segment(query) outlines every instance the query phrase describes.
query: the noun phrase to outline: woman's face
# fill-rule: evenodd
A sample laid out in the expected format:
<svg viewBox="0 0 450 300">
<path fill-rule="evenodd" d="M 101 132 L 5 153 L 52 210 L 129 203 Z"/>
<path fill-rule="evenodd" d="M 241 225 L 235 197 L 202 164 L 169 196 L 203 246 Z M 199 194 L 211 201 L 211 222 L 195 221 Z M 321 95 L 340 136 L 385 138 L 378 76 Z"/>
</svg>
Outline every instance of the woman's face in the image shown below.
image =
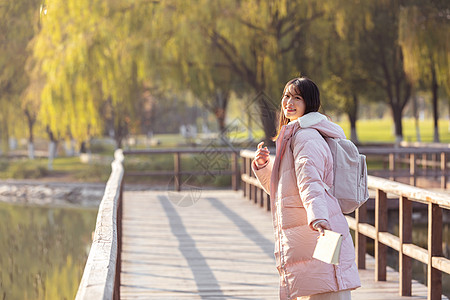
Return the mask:
<svg viewBox="0 0 450 300">
<path fill-rule="evenodd" d="M 291 121 L 293 121 L 304 115 L 305 109 L 306 108 L 304 99 L 300 95 L 296 93 L 293 85 L 290 85 L 286 90 L 283 96 L 282 101 L 282 106 L 283 112 L 285 117 Z"/>
</svg>

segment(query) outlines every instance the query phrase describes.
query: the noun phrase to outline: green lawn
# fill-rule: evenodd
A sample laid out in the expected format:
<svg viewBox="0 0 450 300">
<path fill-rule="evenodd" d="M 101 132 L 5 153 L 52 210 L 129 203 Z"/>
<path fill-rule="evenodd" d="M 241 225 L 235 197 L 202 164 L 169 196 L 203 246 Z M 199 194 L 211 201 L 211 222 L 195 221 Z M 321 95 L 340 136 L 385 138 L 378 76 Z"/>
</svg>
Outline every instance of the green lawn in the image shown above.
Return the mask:
<svg viewBox="0 0 450 300">
<path fill-rule="evenodd" d="M 23 159 L 12 159 L 0 158 L 0 179 L 44 179 L 48 178 L 59 179 L 64 178 L 63 180 L 71 181 L 102 182 L 106 182 L 111 171 L 110 165 L 105 163 L 99 163 L 85 164 L 81 163 L 79 157 L 57 157 L 53 163 L 53 170 L 48 170 L 48 160 L 43 158 L 31 160 L 22 158 Z"/>
<path fill-rule="evenodd" d="M 395 140 L 393 125 L 393 121 L 390 119 L 382 119 L 378 120 L 359 120 L 356 125 L 358 137 L 361 142 L 394 142 Z M 420 133 L 422 142 L 432 142 L 434 133 L 432 120 L 425 120 L 423 121 L 419 121 Z M 416 141 L 416 133 L 414 119 L 405 119 L 402 124 L 403 126 L 403 135 L 405 141 Z M 439 130 L 441 142 L 446 143 L 450 142 L 449 122 L 445 120 L 439 120 Z M 347 137 L 350 137 L 350 125 L 348 121 L 338 123 L 344 130 Z"/>
</svg>

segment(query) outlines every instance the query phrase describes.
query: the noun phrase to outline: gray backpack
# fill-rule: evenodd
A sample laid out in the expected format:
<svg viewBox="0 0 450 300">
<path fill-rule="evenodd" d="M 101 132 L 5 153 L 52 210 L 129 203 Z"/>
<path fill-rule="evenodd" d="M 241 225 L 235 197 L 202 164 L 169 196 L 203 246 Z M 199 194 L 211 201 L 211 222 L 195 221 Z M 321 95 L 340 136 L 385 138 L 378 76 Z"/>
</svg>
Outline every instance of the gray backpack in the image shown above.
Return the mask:
<svg viewBox="0 0 450 300">
<path fill-rule="evenodd" d="M 347 139 L 324 137 L 331 151 L 333 159 L 333 167 L 334 179 L 333 186 L 329 187 L 324 184 L 326 189 L 337 198 L 343 213 L 351 213 L 367 201 L 369 197 L 367 178 L 367 171 L 366 156 L 359 153 L 358 149 L 354 143 Z"/>
<path fill-rule="evenodd" d="M 330 187 L 323 182 L 324 188 L 337 199 L 340 205 L 342 212 L 346 214 L 351 213 L 367 201 L 369 197 L 367 178 L 367 171 L 366 156 L 359 153 L 359 152 L 355 144 L 348 139 L 334 138 L 323 136 L 331 151 L 333 159 L 333 185 Z M 291 150 L 293 148 L 291 143 Z"/>
</svg>

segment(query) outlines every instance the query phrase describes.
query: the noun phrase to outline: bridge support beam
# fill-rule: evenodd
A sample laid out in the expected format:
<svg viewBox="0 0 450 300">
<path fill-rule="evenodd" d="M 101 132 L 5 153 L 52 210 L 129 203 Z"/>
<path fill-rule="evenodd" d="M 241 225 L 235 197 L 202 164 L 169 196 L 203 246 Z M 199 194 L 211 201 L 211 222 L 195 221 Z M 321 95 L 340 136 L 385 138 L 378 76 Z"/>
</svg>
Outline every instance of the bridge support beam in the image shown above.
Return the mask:
<svg viewBox="0 0 450 300">
<path fill-rule="evenodd" d="M 387 196 L 385 192 L 381 190 L 377 189 L 376 191 L 375 206 L 375 219 L 376 237 L 374 242 L 375 250 L 375 258 L 376 262 L 375 269 L 375 281 L 386 281 L 387 254 L 387 246 L 380 242 L 379 238 L 380 232 L 386 232 L 388 228 L 388 221 L 387 217 L 388 213 L 387 208 Z"/>
<path fill-rule="evenodd" d="M 399 237 L 400 241 L 399 256 L 399 271 L 400 275 L 399 282 L 400 296 L 411 296 L 412 280 L 412 259 L 408 256 L 404 254 L 403 249 L 403 244 L 407 243 L 408 244 L 412 243 L 412 202 L 408 200 L 408 198 L 400 195 L 399 200 Z"/>
<path fill-rule="evenodd" d="M 442 256 L 442 208 L 437 204 L 430 203 L 428 211 L 428 257 L 427 272 L 428 300 L 440 300 L 442 296 L 442 273 L 437 269 L 433 267 L 433 257 Z"/>
</svg>

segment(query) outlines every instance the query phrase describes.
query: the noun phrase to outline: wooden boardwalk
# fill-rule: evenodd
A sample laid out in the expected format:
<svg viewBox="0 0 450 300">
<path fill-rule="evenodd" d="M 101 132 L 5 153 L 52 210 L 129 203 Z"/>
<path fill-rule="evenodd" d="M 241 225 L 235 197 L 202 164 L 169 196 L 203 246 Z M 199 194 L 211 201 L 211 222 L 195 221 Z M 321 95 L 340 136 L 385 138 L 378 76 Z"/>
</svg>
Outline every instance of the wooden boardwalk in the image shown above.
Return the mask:
<svg viewBox="0 0 450 300">
<path fill-rule="evenodd" d="M 273 234 L 270 213 L 266 212 L 243 198 L 241 192 L 193 190 L 179 193 L 163 191 L 124 192 L 123 213 L 122 267 L 120 291 L 122 299 L 278 299 L 278 277 L 273 256 Z M 427 290 L 425 286 L 413 281 L 412 297 L 398 297 L 398 274 L 388 269 L 388 282 L 374 282 L 373 259 L 368 258 L 367 269 L 359 272 L 364 286 L 352 293 L 352 299 L 372 300 L 379 299 L 426 299 Z"/>
</svg>

